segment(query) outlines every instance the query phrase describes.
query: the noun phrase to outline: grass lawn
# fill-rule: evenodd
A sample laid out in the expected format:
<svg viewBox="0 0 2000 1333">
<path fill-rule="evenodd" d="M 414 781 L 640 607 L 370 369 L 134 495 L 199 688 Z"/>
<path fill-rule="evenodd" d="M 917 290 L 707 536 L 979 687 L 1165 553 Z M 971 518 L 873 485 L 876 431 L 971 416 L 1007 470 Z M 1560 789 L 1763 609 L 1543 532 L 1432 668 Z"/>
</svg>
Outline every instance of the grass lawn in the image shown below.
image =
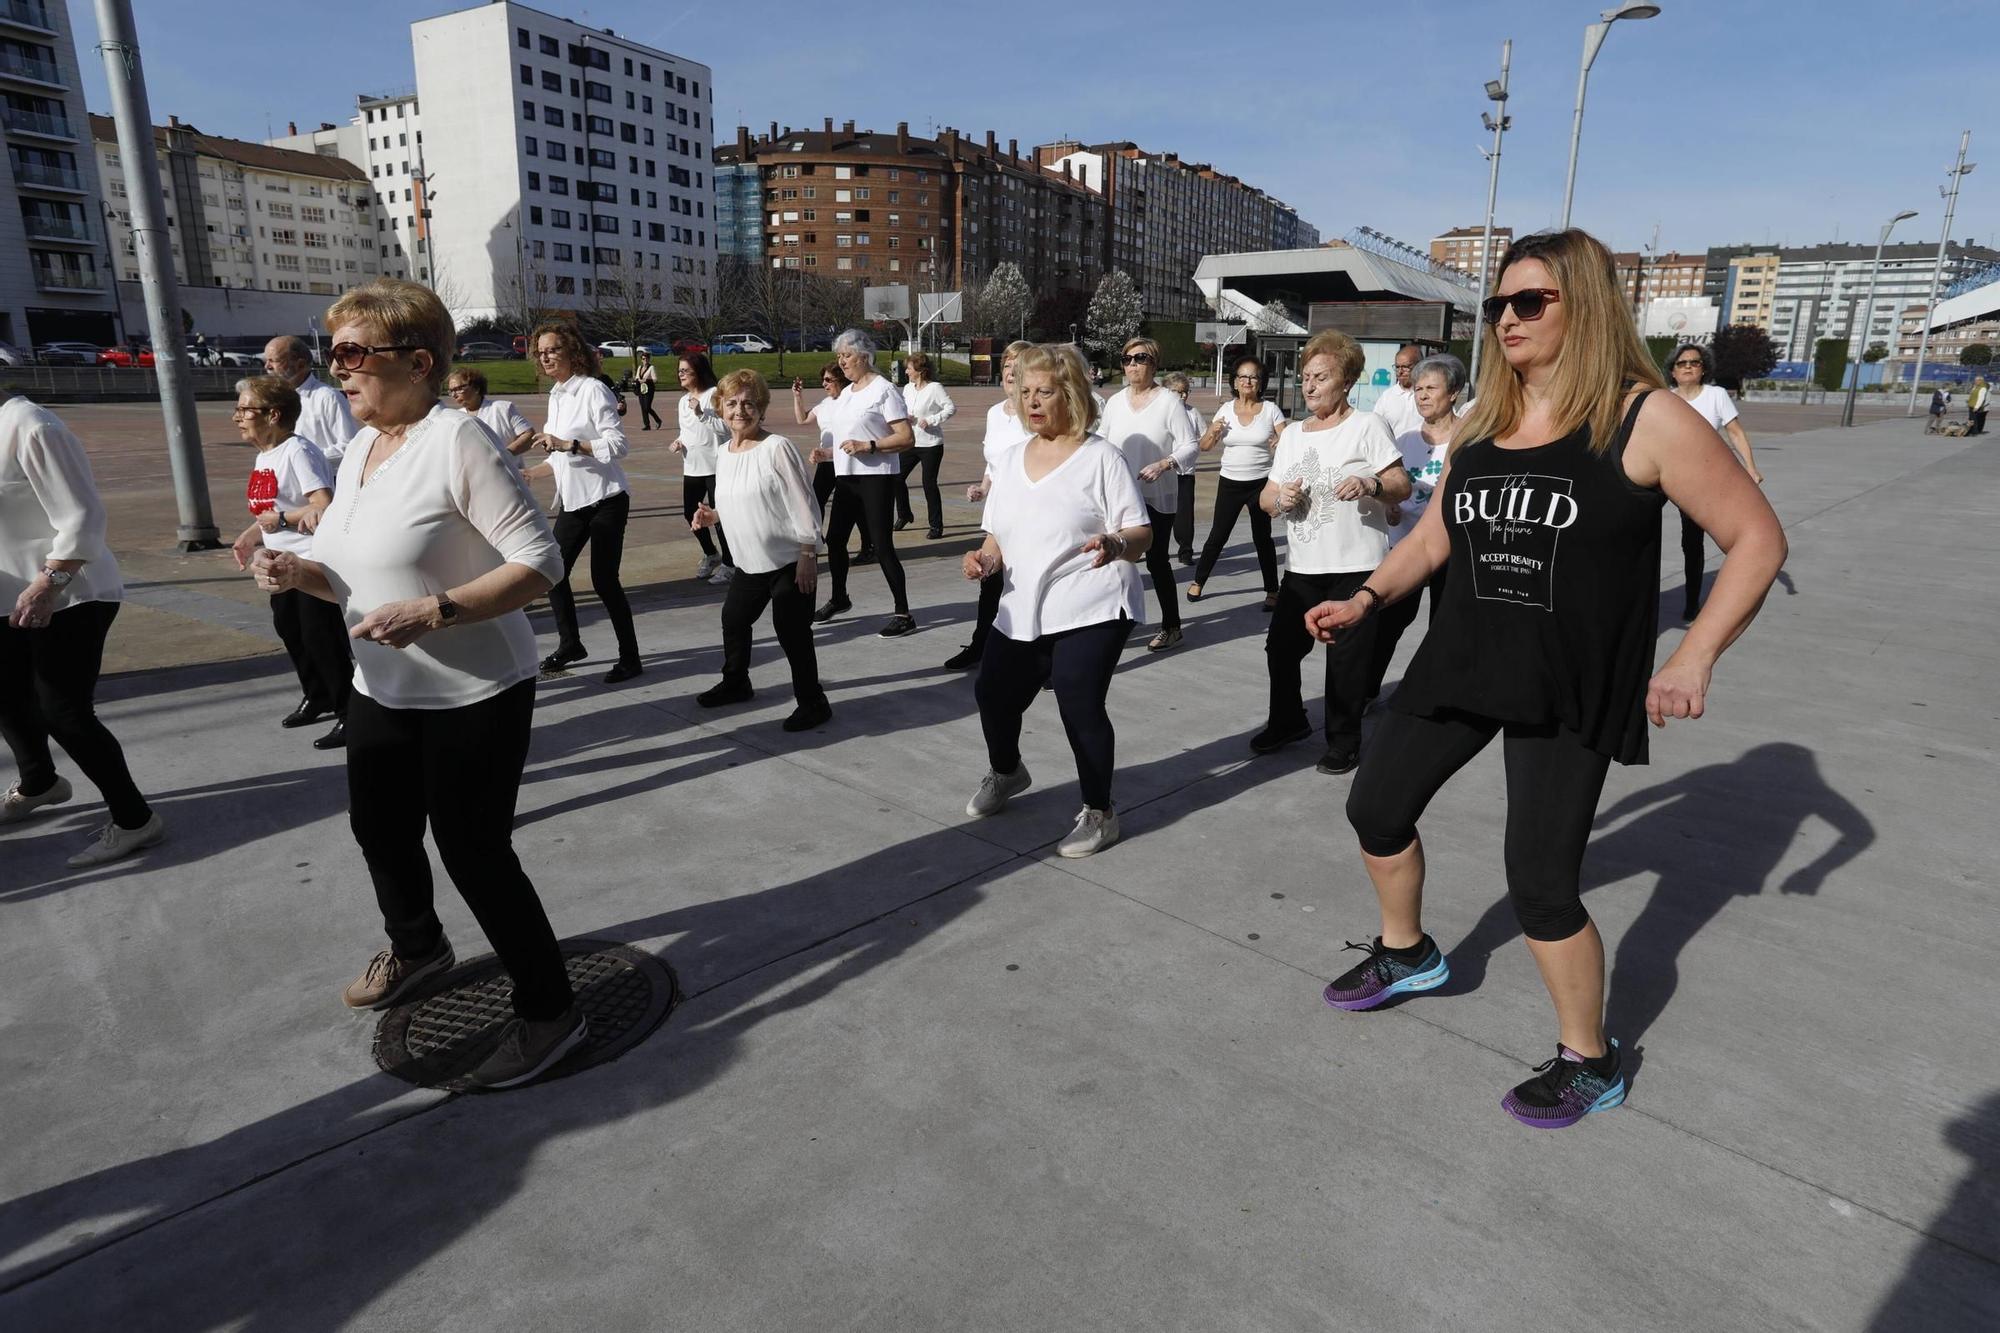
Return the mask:
<svg viewBox="0 0 2000 1333">
<path fill-rule="evenodd" d="M 804 378 L 811 387 L 816 382 L 818 369 L 833 357 L 828 352 L 784 353 L 782 375 L 779 368 L 780 353 L 727 354 L 713 360 L 718 377 L 739 369 L 751 369 L 763 375 L 775 393 L 787 388 L 792 378 Z M 546 392 L 547 382 L 540 380 L 532 363 L 524 360 L 470 362 L 485 374 L 492 396 L 518 396 Z M 969 382 L 969 369 L 959 362 L 933 359 L 945 385 L 961 385 Z M 679 389 L 674 379 L 674 363 L 669 357 L 656 360 L 662 394 L 676 393 Z M 632 361 L 627 358 L 605 358 L 604 372 L 617 381 L 629 371 Z M 886 352 L 876 355 L 878 370 L 888 373 L 892 357 Z"/>
</svg>

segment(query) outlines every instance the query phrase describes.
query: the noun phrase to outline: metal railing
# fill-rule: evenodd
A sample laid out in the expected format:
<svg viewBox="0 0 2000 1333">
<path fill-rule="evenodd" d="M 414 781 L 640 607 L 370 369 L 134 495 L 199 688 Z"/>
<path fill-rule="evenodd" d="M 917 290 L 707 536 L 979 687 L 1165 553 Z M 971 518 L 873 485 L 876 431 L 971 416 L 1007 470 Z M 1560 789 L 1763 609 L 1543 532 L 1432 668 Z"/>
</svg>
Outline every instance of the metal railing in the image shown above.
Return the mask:
<svg viewBox="0 0 2000 1333">
<path fill-rule="evenodd" d="M 43 113 L 9 107 L 0 111 L 0 122 L 13 131 L 67 139 L 75 138 L 66 117 L 54 116 Z"/>
<path fill-rule="evenodd" d="M 0 366 L 0 385 L 24 396 L 52 401 L 63 398 L 118 397 L 130 398 L 159 397 L 157 371 L 145 368 L 87 367 L 30 365 L 19 367 Z M 243 368 L 190 365 L 185 370 L 198 397 L 206 399 L 233 397 L 236 382 L 251 372 Z"/>
<path fill-rule="evenodd" d="M 56 30 L 41 0 L 0 0 L 0 16 L 21 23 L 52 32 Z"/>
<path fill-rule="evenodd" d="M 27 212 L 24 216 L 24 228 L 30 239 L 61 240 L 87 242 L 92 239 L 86 222 L 77 219 L 55 218 Z"/>
<path fill-rule="evenodd" d="M 71 290 L 98 291 L 103 289 L 102 281 L 96 270 L 82 271 L 36 267 L 35 280 L 38 287 L 50 290 Z"/>
<path fill-rule="evenodd" d="M 62 86 L 61 70 L 55 63 L 16 51 L 0 48 L 0 71 L 14 76 Z"/>
<path fill-rule="evenodd" d="M 14 165 L 14 173 L 17 184 L 37 185 L 80 192 L 84 189 L 80 173 L 72 169 L 36 163 L 16 161 Z"/>
</svg>

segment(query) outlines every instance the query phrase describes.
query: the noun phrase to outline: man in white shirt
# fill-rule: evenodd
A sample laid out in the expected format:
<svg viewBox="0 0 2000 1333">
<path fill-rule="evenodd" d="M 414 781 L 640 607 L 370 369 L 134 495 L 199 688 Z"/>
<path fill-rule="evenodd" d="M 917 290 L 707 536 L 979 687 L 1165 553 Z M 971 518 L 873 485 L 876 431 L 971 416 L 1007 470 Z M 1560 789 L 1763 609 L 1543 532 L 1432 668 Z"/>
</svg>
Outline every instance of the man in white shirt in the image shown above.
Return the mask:
<svg viewBox="0 0 2000 1333">
<path fill-rule="evenodd" d="M 281 377 L 299 393 L 302 409 L 294 432 L 315 444 L 335 468 L 359 428 L 343 393 L 316 378 L 307 345 L 297 336 L 285 335 L 271 339 L 262 352 L 266 373 Z"/>
<path fill-rule="evenodd" d="M 1395 382 L 1379 396 L 1372 410 L 1390 425 L 1392 436 L 1398 438 L 1422 427 L 1423 419 L 1416 405 L 1412 382 L 1412 371 L 1423 356 L 1422 349 L 1415 344 L 1405 344 L 1398 351 L 1394 359 Z"/>
</svg>

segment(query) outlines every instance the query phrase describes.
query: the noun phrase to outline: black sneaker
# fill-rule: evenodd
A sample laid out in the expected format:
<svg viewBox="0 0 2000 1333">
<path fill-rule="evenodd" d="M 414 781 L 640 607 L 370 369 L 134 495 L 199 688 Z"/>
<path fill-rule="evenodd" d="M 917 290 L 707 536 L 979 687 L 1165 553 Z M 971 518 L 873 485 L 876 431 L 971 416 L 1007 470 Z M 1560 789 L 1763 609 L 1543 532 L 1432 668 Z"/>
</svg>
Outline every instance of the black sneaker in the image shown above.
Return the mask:
<svg viewBox="0 0 2000 1333">
<path fill-rule="evenodd" d="M 725 678 L 716 685 L 696 696 L 697 703 L 703 707 L 712 708 L 750 700 L 754 697 L 754 690 L 747 680 Z"/>
<path fill-rule="evenodd" d="M 973 669 L 979 666 L 983 656 L 983 645 L 968 644 L 946 661 L 944 665 L 947 670 L 960 671 Z"/>
<path fill-rule="evenodd" d="M 1317 772 L 1328 775 L 1341 775 L 1352 771 L 1358 767 L 1360 756 L 1359 746 L 1351 742 L 1336 742 L 1329 745 L 1316 766 Z"/>
<path fill-rule="evenodd" d="M 889 618 L 878 632 L 879 637 L 902 637 L 917 630 L 917 624 L 912 616 L 907 613 L 899 613 Z"/>
<path fill-rule="evenodd" d="M 1517 1121 L 1535 1128 L 1556 1129 L 1573 1125 L 1589 1114 L 1622 1105 L 1628 1089 L 1622 1073 L 1622 1056 L 1616 1039 L 1611 1039 L 1606 1057 L 1592 1061 L 1559 1044 L 1557 1056 L 1536 1067 L 1536 1076 L 1518 1085 L 1502 1097 L 1502 1108 Z"/>
<path fill-rule="evenodd" d="M 816 623 L 826 623 L 838 615 L 852 609 L 851 601 L 843 597 L 830 599 L 815 612 L 814 619 Z"/>
<path fill-rule="evenodd" d="M 587 653 L 581 643 L 559 647 L 540 662 L 540 670 L 547 672 L 558 671 L 573 663 L 585 660 Z"/>
<path fill-rule="evenodd" d="M 801 732 L 814 729 L 831 720 L 833 712 L 829 702 L 823 698 L 813 704 L 799 706 L 782 722 L 782 729 L 787 732 Z"/>
<path fill-rule="evenodd" d="M 1254 752 L 1260 754 L 1273 753 L 1294 742 L 1308 738 L 1313 733 L 1310 723 L 1302 719 L 1294 723 L 1271 723 L 1251 739 L 1250 745 Z"/>
<path fill-rule="evenodd" d="M 1422 941 L 1426 951 L 1414 961 L 1385 949 L 1379 936 L 1368 944 L 1346 943 L 1345 949 L 1365 951 L 1367 958 L 1329 984 L 1322 993 L 1328 1005 L 1351 1011 L 1363 1011 L 1375 1008 L 1402 994 L 1433 990 L 1449 979 L 1449 965 L 1435 943 L 1427 934 Z"/>
</svg>

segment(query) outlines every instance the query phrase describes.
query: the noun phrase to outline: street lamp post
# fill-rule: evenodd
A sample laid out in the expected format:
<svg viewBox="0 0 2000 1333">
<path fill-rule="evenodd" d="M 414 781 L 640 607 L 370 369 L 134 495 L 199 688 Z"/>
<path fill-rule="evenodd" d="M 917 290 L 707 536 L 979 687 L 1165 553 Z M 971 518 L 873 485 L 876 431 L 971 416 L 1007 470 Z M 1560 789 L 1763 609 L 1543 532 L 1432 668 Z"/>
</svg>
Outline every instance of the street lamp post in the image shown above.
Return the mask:
<svg viewBox="0 0 2000 1333">
<path fill-rule="evenodd" d="M 1906 416 L 1913 416 L 1916 410 L 1919 386 L 1930 339 L 1931 327 L 1946 261 L 1953 219 L 1961 180 L 1974 169 L 1976 164 L 1967 164 L 1965 159 L 1969 146 L 1970 130 L 1963 132 L 1956 165 L 1948 172 L 1950 187 L 1939 187 L 1946 204 L 1941 238 L 1926 306 L 1918 356 L 1913 370 Z"/>
<path fill-rule="evenodd" d="M 1485 297 L 1492 264 L 1491 250 L 1497 193 L 1497 183 L 1504 132 L 1511 127 L 1511 118 L 1506 111 L 1511 53 L 1511 38 L 1503 42 L 1500 79 L 1485 83 L 1486 96 L 1496 104 L 1496 112 L 1482 112 L 1482 125 L 1493 133 L 1493 147 L 1486 155 L 1489 161 L 1489 190 L 1482 236 L 1478 285 L 1475 302 L 1470 374 L 1472 394 L 1476 396 L 1484 333 L 1480 326 L 1480 314 L 1477 302 Z"/>
<path fill-rule="evenodd" d="M 1612 24 L 1622 19 L 1635 20 L 1653 18 L 1661 12 L 1657 4 L 1629 0 L 1615 9 L 1601 11 L 1599 22 L 1589 25 L 1586 30 L 1575 103 L 1562 215 L 1561 228 L 1568 229 L 1570 222 L 1580 138 L 1589 72 Z"/>
<path fill-rule="evenodd" d="M 1843 409 L 1842 426 L 1851 428 L 1869 327 L 1872 320 L 1872 309 L 1884 247 L 1896 223 L 1918 216 L 1914 210 L 1904 210 L 1895 215 L 1882 226 L 1870 273 L 1870 278 L 1859 321 L 1858 340 L 1850 337 L 1850 348 L 1858 342 L 1860 350 L 1852 352 L 1851 376 Z"/>
</svg>

